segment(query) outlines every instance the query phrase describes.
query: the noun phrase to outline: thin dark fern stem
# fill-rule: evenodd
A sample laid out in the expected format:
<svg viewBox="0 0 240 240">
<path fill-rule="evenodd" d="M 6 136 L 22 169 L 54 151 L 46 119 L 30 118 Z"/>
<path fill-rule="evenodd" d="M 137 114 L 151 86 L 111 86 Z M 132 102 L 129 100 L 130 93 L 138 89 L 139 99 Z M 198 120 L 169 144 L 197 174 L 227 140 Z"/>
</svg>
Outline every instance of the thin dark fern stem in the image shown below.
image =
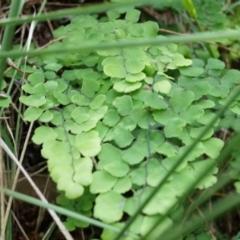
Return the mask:
<svg viewBox="0 0 240 240">
<path fill-rule="evenodd" d="M 72 163 L 71 164 L 74 170 L 74 159 L 72 151 L 72 146 L 70 142 L 69 135 L 69 133 L 64 124 L 65 119 L 63 113 L 63 109 L 60 110 L 60 111 L 62 118 L 62 127 L 63 127 L 66 138 L 66 142 L 69 144 L 70 150 L 70 154 Z M 66 88 L 65 94 L 67 94 L 70 88 L 70 84 L 68 80 L 67 82 L 68 82 L 67 90 Z M 72 178 L 72 179 L 74 183 L 74 176 L 75 172 L 74 171 Z"/>
<path fill-rule="evenodd" d="M 149 173 L 148 170 L 148 166 L 151 155 L 151 151 L 150 138 L 149 133 L 151 129 L 150 119 L 151 115 L 150 116 L 150 111 L 148 111 L 148 127 L 146 132 L 147 144 L 148 155 L 146 159 L 145 168 L 145 182 L 142 189 L 141 193 L 139 194 L 139 198 L 137 208 L 138 209 L 140 205 L 142 196 L 147 186 L 147 178 Z"/>
</svg>

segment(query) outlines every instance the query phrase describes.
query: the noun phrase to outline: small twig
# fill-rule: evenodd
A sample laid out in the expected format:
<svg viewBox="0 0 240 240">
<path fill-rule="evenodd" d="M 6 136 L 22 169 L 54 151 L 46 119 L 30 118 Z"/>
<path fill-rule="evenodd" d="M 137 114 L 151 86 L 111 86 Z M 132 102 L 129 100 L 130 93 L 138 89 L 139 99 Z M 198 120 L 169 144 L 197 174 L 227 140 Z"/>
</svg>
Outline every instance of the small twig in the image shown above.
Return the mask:
<svg viewBox="0 0 240 240">
<path fill-rule="evenodd" d="M 16 66 L 16 64 L 9 58 L 7 58 L 7 64 L 9 65 L 9 69 L 8 67 L 4 72 L 4 75 L 9 72 L 12 68 L 16 70 L 22 75 L 24 75 L 24 72 Z"/>
<path fill-rule="evenodd" d="M 31 174 L 28 175 L 31 177 L 36 176 L 37 175 L 43 171 L 47 169 L 47 166 L 45 166 L 43 167 L 37 171 Z M 24 178 L 26 177 L 21 177 L 23 178 L 18 179 L 18 183 L 26 179 Z"/>
<path fill-rule="evenodd" d="M 42 46 L 38 48 L 38 50 L 41 49 L 45 48 L 56 42 L 60 41 L 67 37 L 65 34 L 64 36 L 62 36 L 56 39 L 51 40 L 50 42 L 45 45 Z"/>
</svg>

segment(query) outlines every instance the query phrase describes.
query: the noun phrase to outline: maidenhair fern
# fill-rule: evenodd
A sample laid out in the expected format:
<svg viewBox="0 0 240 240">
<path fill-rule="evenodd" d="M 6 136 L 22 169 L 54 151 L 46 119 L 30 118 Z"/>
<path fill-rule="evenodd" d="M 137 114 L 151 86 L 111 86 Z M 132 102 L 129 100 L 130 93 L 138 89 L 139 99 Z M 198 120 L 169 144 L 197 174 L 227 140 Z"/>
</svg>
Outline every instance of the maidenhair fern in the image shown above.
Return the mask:
<svg viewBox="0 0 240 240">
<path fill-rule="evenodd" d="M 240 82 L 240 72 L 235 70 L 226 70 L 223 62 L 210 58 L 207 63 L 197 59 L 185 59 L 177 50 L 177 44 L 167 44 L 169 45 L 133 47 L 118 49 L 108 49 L 71 54 L 60 54 L 42 57 L 40 66 L 28 76 L 28 83 L 22 87 L 26 95 L 19 98 L 27 107 L 23 117 L 28 121 L 41 121 L 41 126 L 36 129 L 32 139 L 35 144 L 42 144 L 42 156 L 47 159 L 49 172 L 62 194 L 57 200 L 62 205 L 88 215 L 92 212 L 94 217 L 104 222 L 120 224 L 124 213 L 131 216 L 143 201 L 158 184 L 178 158 L 183 154 L 187 147 L 199 134 L 215 115 L 215 111 L 223 105 L 228 97 L 237 89 Z M 183 206 L 171 209 L 191 183 L 208 169 L 218 155 L 223 145 L 222 141 L 213 135 L 222 123 L 221 119 L 206 133 L 196 147 L 181 164 L 147 206 L 130 229 L 134 234 L 144 235 L 151 227 L 156 218 L 172 209 L 171 214 L 151 237 L 162 232 L 183 216 Z M 131 39 L 148 37 L 161 38 L 158 34 L 158 25 L 153 22 L 137 23 L 140 15 L 139 11 L 131 9 L 126 12 L 125 19 L 119 19 L 120 13 L 116 10 L 108 11 L 108 19 L 98 20 L 91 16 L 76 16 L 68 26 L 58 28 L 55 33 L 55 37 L 66 36 L 61 42 L 56 42 L 48 48 L 66 48 L 86 42 L 102 42 L 111 43 Z M 197 188 L 205 189 L 217 182 L 216 174 L 219 169 L 215 168 L 199 182 Z M 239 99 L 232 104 L 229 116 L 240 113 Z M 66 224 L 71 230 L 76 226 L 84 227 L 82 223 L 76 223 L 69 218 Z M 102 239 L 107 240 L 113 238 L 107 230 L 102 233 Z"/>
</svg>

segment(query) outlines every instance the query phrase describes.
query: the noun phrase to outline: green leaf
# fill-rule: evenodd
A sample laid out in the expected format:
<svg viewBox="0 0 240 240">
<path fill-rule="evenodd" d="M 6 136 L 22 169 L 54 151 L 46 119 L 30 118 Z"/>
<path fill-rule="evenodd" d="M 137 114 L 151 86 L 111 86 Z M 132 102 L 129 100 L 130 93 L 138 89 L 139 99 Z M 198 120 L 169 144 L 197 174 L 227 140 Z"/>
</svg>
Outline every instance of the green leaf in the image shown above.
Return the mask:
<svg viewBox="0 0 240 240">
<path fill-rule="evenodd" d="M 22 87 L 22 88 L 24 91 L 25 92 L 30 94 L 34 94 L 33 86 L 29 84 L 24 84 Z"/>
<path fill-rule="evenodd" d="M 103 123 L 106 125 L 111 127 L 116 125 L 119 121 L 120 120 L 120 116 L 119 116 L 117 111 L 113 109 L 110 109 L 104 116 Z"/>
<path fill-rule="evenodd" d="M 205 111 L 204 115 L 202 115 L 198 120 L 197 118 L 197 122 L 198 122 L 204 125 L 208 125 L 215 117 L 216 119 L 216 114 L 212 112 L 208 111 Z M 214 126 L 218 126 L 220 120 L 219 118 L 215 121 Z"/>
<path fill-rule="evenodd" d="M 41 153 L 44 158 L 48 159 L 56 155 L 65 154 L 69 153 L 70 151 L 70 144 L 67 142 L 62 142 L 55 140 L 51 140 L 49 141 L 44 141 L 43 144 L 42 148 Z"/>
<path fill-rule="evenodd" d="M 24 120 L 31 122 L 32 122 L 36 120 L 40 117 L 44 110 L 42 109 L 37 108 L 33 107 L 28 107 L 26 111 L 24 113 Z"/>
<path fill-rule="evenodd" d="M 99 152 L 98 157 L 100 160 L 98 164 L 98 169 L 102 169 L 107 165 L 110 163 L 116 162 L 120 162 L 122 158 L 122 154 L 121 150 L 117 148 L 111 144 L 109 143 L 105 143 L 104 145 L 103 143 L 100 153 Z"/>
<path fill-rule="evenodd" d="M 127 164 L 123 162 L 113 162 L 111 163 L 110 163 L 106 165 L 105 164 L 104 170 L 112 175 L 112 176 L 117 177 L 122 177 L 126 176 L 129 170 L 129 168 L 128 164 Z"/>
<path fill-rule="evenodd" d="M 139 10 L 133 9 L 131 9 L 127 11 L 126 14 L 125 18 L 127 21 L 134 22 L 138 22 L 138 21 L 140 17 L 141 13 Z"/>
<path fill-rule="evenodd" d="M 74 182 L 70 181 L 66 181 L 66 179 L 62 178 L 61 177 L 58 181 L 57 185 L 57 189 L 61 191 L 65 191 L 65 194 L 67 198 L 71 199 L 75 199 L 81 196 L 84 192 L 84 188 L 80 185 Z"/>
<path fill-rule="evenodd" d="M 166 109 L 168 106 L 166 102 L 165 102 L 161 96 L 160 96 L 155 92 L 146 92 L 145 94 L 144 101 L 145 105 L 154 109 Z"/>
<path fill-rule="evenodd" d="M 147 38 L 150 37 L 154 37 L 152 38 L 158 37 L 159 27 L 158 23 L 156 22 L 151 21 L 148 21 L 144 22 L 145 29 L 144 34 L 143 36 Z"/>
<path fill-rule="evenodd" d="M 136 198 L 138 197 L 130 197 L 132 198 L 127 198 L 125 204 L 124 209 L 124 213 L 125 211 L 128 215 L 132 216 L 134 214 L 138 207 L 139 203 L 139 199 Z M 141 216 L 140 214 L 139 216 Z"/>
<path fill-rule="evenodd" d="M 89 115 L 88 110 L 87 108 L 77 107 L 72 111 L 71 116 L 76 122 L 80 124 L 84 122 L 85 122 L 90 119 L 90 113 Z"/>
<path fill-rule="evenodd" d="M 122 51 L 123 55 L 126 60 L 136 60 L 136 59 L 140 61 L 145 61 L 146 59 L 146 53 L 142 47 L 135 47 L 131 48 L 123 48 Z"/>
<path fill-rule="evenodd" d="M 236 189 L 237 192 L 240 193 L 240 182 L 238 181 L 234 183 L 234 185 Z"/>
<path fill-rule="evenodd" d="M 99 32 L 104 33 L 113 33 L 114 31 L 114 24 L 111 22 L 100 22 L 97 27 L 99 31 Z M 107 13 L 108 15 L 110 11 L 108 11 Z M 116 14 L 119 15 L 119 13 Z"/>
<path fill-rule="evenodd" d="M 224 86 L 228 87 L 232 87 L 236 84 L 239 84 L 240 82 L 240 71 L 233 69 L 232 69 L 228 71 L 227 72 L 222 78 L 221 81 Z"/>
<path fill-rule="evenodd" d="M 108 106 L 102 106 L 95 110 L 90 110 L 89 113 L 91 117 L 92 120 L 98 121 L 103 118 L 106 113 L 108 109 Z"/>
<path fill-rule="evenodd" d="M 92 130 L 88 132 L 83 132 L 76 135 L 76 140 L 75 144 L 76 148 L 80 151 L 83 156 L 88 157 L 93 157 L 97 155 L 100 152 L 101 148 L 101 144 L 100 146 L 101 141 L 100 139 L 97 131 Z"/>
<path fill-rule="evenodd" d="M 103 230 L 103 231 L 101 235 L 101 240 L 107 240 L 116 238 L 116 237 L 118 233 L 113 231 L 106 228 L 104 229 Z M 123 227 L 124 223 L 120 222 L 116 222 L 118 223 L 110 224 L 113 226 L 119 229 L 121 229 Z M 124 236 L 124 240 L 134 240 L 133 238 L 128 236 Z M 117 1 L 119 0 L 115 0 L 113 1 Z M 100 239 L 96 239 L 94 240 L 98 240 Z M 120 239 L 123 240 L 123 238 Z"/>
<path fill-rule="evenodd" d="M 57 76 L 55 72 L 53 71 L 47 71 L 45 72 L 44 73 L 44 77 L 48 80 L 52 80 L 57 78 Z"/>
<path fill-rule="evenodd" d="M 195 163 L 191 163 L 191 165 L 189 165 L 181 171 L 179 173 L 175 173 L 173 179 L 174 182 L 178 182 L 179 184 L 182 180 L 182 182 L 186 188 L 193 182 L 201 176 L 201 180 L 197 184 L 196 188 L 203 189 L 207 188 L 211 186 L 217 182 L 217 178 L 213 175 L 216 174 L 218 170 L 216 167 L 211 171 L 206 174 L 206 173 L 215 162 L 213 161 L 215 160 L 205 160 L 203 161 L 199 161 Z"/>
<path fill-rule="evenodd" d="M 89 105 L 91 109 L 94 109 L 92 110 L 100 108 L 106 99 L 106 95 L 104 94 L 100 94 L 98 95 L 97 95 Z"/>
<path fill-rule="evenodd" d="M 164 178 L 167 174 L 168 172 L 169 171 L 162 166 L 161 167 L 159 166 L 160 167 L 156 168 L 148 174 L 147 178 L 147 182 L 149 186 L 154 187 L 158 186 L 158 185 Z"/>
<path fill-rule="evenodd" d="M 90 192 L 94 194 L 107 192 L 111 190 L 117 181 L 118 178 L 115 177 L 103 170 L 104 171 L 97 171 L 93 173 L 93 181 L 91 185 L 90 186 Z"/>
<path fill-rule="evenodd" d="M 165 139 L 165 137 L 163 133 L 158 130 L 152 130 L 148 132 L 146 131 L 142 131 L 142 135 L 141 132 L 138 137 L 138 139 L 142 139 L 140 138 L 146 139 L 146 137 L 148 137 L 150 142 L 149 142 L 151 150 L 152 153 L 156 152 L 157 147 L 162 144 L 164 143 Z"/>
<path fill-rule="evenodd" d="M 147 129 L 151 126 L 155 126 L 156 124 L 156 123 L 152 117 L 151 116 L 150 111 L 145 111 L 144 114 L 143 114 L 141 119 L 139 119 L 138 126 L 142 129 Z"/>
<path fill-rule="evenodd" d="M 189 107 L 194 100 L 195 97 L 193 92 L 188 90 L 185 91 L 180 89 L 175 89 L 172 96 L 170 100 L 170 102 L 173 108 L 176 112 L 180 112 L 183 111 Z"/>
<path fill-rule="evenodd" d="M 57 139 L 62 141 L 66 141 L 68 136 L 68 135 L 63 127 L 56 127 L 58 128 L 54 128 L 54 131 L 57 135 Z"/>
<path fill-rule="evenodd" d="M 50 63 L 44 66 L 44 69 L 49 70 L 55 71 L 55 72 L 59 71 L 62 67 L 62 65 L 57 63 L 53 63 L 55 62 L 51 63 Z"/>
<path fill-rule="evenodd" d="M 188 153 L 188 156 L 184 158 L 185 163 L 186 162 L 189 161 L 193 161 L 205 153 L 206 150 L 204 144 L 203 145 L 200 141 L 190 153 Z M 182 155 L 188 150 L 188 146 L 183 146 L 179 148 L 179 155 Z"/>
<path fill-rule="evenodd" d="M 208 82 L 200 81 L 198 82 L 197 82 L 192 86 L 191 91 L 193 91 L 195 96 L 195 100 L 197 100 L 201 98 L 202 96 L 207 94 L 211 91 L 212 87 Z"/>
<path fill-rule="evenodd" d="M 190 105 L 186 110 L 180 113 L 180 117 L 186 121 L 186 122 L 190 124 L 197 120 L 201 119 L 204 113 L 204 111 L 202 107 L 198 105 Z"/>
<path fill-rule="evenodd" d="M 166 142 L 159 146 L 158 145 L 157 152 L 168 157 L 172 157 L 177 155 L 178 154 L 178 150 L 177 146 L 174 145 L 166 141 Z"/>
<path fill-rule="evenodd" d="M 220 153 L 222 148 L 223 148 L 224 144 L 222 140 L 217 138 L 212 138 L 208 139 L 204 141 L 202 141 L 202 142 L 205 147 L 205 152 L 210 158 L 214 159 L 218 157 Z"/>
<path fill-rule="evenodd" d="M 0 90 L 3 90 L 7 85 L 5 81 L 3 79 L 1 85 Z"/>
<path fill-rule="evenodd" d="M 118 193 L 124 193 L 130 190 L 131 190 L 132 184 L 132 183 L 129 177 L 127 176 L 122 178 L 121 178 L 117 180 L 116 184 L 114 185 L 113 190 L 114 191 Z"/>
<path fill-rule="evenodd" d="M 69 104 L 70 102 L 70 100 L 66 94 L 59 92 L 54 92 L 53 96 L 55 97 L 60 104 L 65 105 Z"/>
<path fill-rule="evenodd" d="M 230 107 L 231 111 L 239 115 L 240 113 L 240 104 L 238 102 L 234 102 Z"/>
<path fill-rule="evenodd" d="M 182 132 L 184 127 L 186 126 L 186 122 L 183 119 L 179 118 L 173 118 L 175 119 L 170 119 L 166 125 L 164 129 L 164 131 L 166 138 L 179 137 L 181 133 Z"/>
<path fill-rule="evenodd" d="M 131 83 L 124 80 L 122 81 L 120 81 L 114 84 L 113 89 L 118 92 L 122 92 L 127 93 L 132 92 L 138 89 L 142 86 L 142 83 L 138 82 L 135 82 Z"/>
<path fill-rule="evenodd" d="M 93 181 L 92 168 L 93 170 L 93 163 L 91 158 L 79 158 L 74 161 L 74 174 L 72 178 L 73 181 L 84 186 L 89 186 Z"/>
<path fill-rule="evenodd" d="M 39 127 L 35 130 L 33 137 L 32 138 L 32 139 L 35 144 L 41 144 L 46 141 L 53 140 L 55 140 L 57 136 L 57 135 L 53 129 L 49 127 L 45 126 L 41 126 Z"/>
<path fill-rule="evenodd" d="M 191 128 L 189 132 L 190 132 L 190 136 L 195 139 L 198 138 L 201 133 L 205 130 L 205 127 L 194 127 L 196 128 Z M 213 135 L 214 131 L 213 129 L 209 129 L 202 138 L 202 140 L 208 139 L 209 138 Z"/>
<path fill-rule="evenodd" d="M 185 59 L 184 56 L 178 53 L 175 53 L 174 56 L 173 60 L 174 68 L 175 69 L 177 68 L 174 66 L 181 67 L 188 66 L 192 64 L 192 60 L 190 59 Z"/>
<path fill-rule="evenodd" d="M 82 89 L 81 87 L 82 93 L 82 94 L 86 95 L 86 97 L 92 98 L 99 89 L 100 88 L 100 84 L 99 81 L 90 79 L 85 80 L 85 78 L 82 83 Z"/>
<path fill-rule="evenodd" d="M 1 97 L 0 95 L 0 107 L 6 108 L 9 107 L 10 103 L 12 102 L 10 96 L 5 97 Z"/>
<path fill-rule="evenodd" d="M 156 121 L 157 122 L 161 124 L 166 125 L 169 121 L 169 119 L 179 118 L 179 116 L 175 113 L 176 112 L 172 110 L 174 109 L 168 108 L 165 110 L 155 111 L 153 112 L 153 116 Z"/>
<path fill-rule="evenodd" d="M 211 108 L 212 108 L 216 105 L 215 104 L 213 101 L 209 100 L 205 100 L 202 99 L 196 103 L 204 109 Z"/>
<path fill-rule="evenodd" d="M 65 120 L 66 119 L 71 119 L 72 117 L 72 115 L 71 115 L 74 109 L 75 110 L 76 109 L 76 105 L 72 104 L 69 105 L 63 108 L 65 109 L 62 110 L 62 114 Z"/>
<path fill-rule="evenodd" d="M 132 36 L 137 37 L 141 37 L 143 34 L 145 30 L 145 28 L 144 24 L 136 23 L 138 24 L 132 24 L 128 26 L 128 31 Z"/>
<path fill-rule="evenodd" d="M 128 73 L 125 79 L 126 81 L 132 83 L 141 81 L 146 78 L 146 74 L 142 72 L 137 73 L 133 74 Z"/>
<path fill-rule="evenodd" d="M 121 121 L 116 125 L 132 132 L 137 126 L 137 124 L 133 120 L 128 117 L 130 116 L 127 116 L 123 118 L 122 117 Z"/>
<path fill-rule="evenodd" d="M 143 213 L 149 215 L 161 214 L 162 215 L 166 214 L 167 211 L 172 209 L 172 206 L 177 203 L 176 192 L 171 187 L 169 184 L 165 184 L 154 198 L 152 198 L 150 202 L 148 204 L 143 210 Z M 142 201 L 149 196 L 149 195 L 154 189 L 151 187 L 146 187 L 142 195 L 141 201 Z M 141 190 L 140 189 L 137 193 L 137 194 L 141 194 Z"/>
<path fill-rule="evenodd" d="M 73 95 L 71 98 L 72 103 L 82 106 L 89 106 L 90 102 L 90 101 L 86 96 L 82 95 L 79 93 L 80 94 Z"/>
<path fill-rule="evenodd" d="M 35 72 L 31 74 L 28 76 L 28 81 L 32 84 L 30 85 L 35 85 L 39 83 L 44 83 L 45 79 L 44 74 L 42 72 L 36 71 L 38 72 Z"/>
<path fill-rule="evenodd" d="M 101 194 L 96 198 L 96 204 L 94 210 L 94 217 L 97 218 L 106 223 L 112 223 L 118 221 L 122 218 L 123 213 L 123 209 L 125 201 L 125 199 L 119 194 L 113 191 L 109 191 L 109 192 Z"/>
<path fill-rule="evenodd" d="M 211 95 L 215 97 L 226 98 L 224 97 L 228 96 L 230 91 L 228 87 L 221 85 L 217 86 L 214 87 L 214 89 L 213 87 L 209 93 Z"/>
<path fill-rule="evenodd" d="M 207 62 L 206 69 L 217 69 L 221 70 L 225 68 L 225 63 L 222 61 L 218 59 L 210 58 L 209 58 Z"/>
<path fill-rule="evenodd" d="M 107 76 L 119 78 L 123 78 L 126 77 L 126 71 L 124 67 L 118 65 L 108 64 L 110 65 L 105 65 L 104 68 L 104 72 Z"/>
<path fill-rule="evenodd" d="M 54 152 L 56 153 L 49 156 L 51 157 L 48 159 L 48 169 L 50 172 L 51 176 L 56 183 L 58 179 L 63 176 L 63 175 L 69 177 L 70 175 L 68 174 L 73 174 L 73 169 L 71 165 L 73 161 L 73 159 L 70 153 L 70 151 L 65 152 L 59 151 L 59 154 L 58 152 Z M 46 152 L 52 149 L 46 149 L 45 153 L 49 154 Z M 71 173 L 66 172 L 65 170 L 69 170 L 70 172 Z M 66 147 L 65 143 L 63 146 Z M 54 173 L 53 171 L 54 169 Z M 61 172 L 62 170 L 62 174 Z M 64 169 L 64 172 L 63 170 Z"/>
<path fill-rule="evenodd" d="M 140 72 L 145 68 L 145 64 L 142 62 L 138 60 L 126 60 L 125 65 L 126 69 L 128 73 L 135 74 Z"/>
<path fill-rule="evenodd" d="M 103 140 L 107 133 L 109 129 L 107 126 L 100 121 L 99 121 L 94 129 L 95 130 L 99 133 L 99 136 L 102 142 L 103 142 Z"/>
<path fill-rule="evenodd" d="M 129 95 L 125 95 L 125 96 L 118 97 L 114 100 L 112 104 L 116 107 L 118 112 L 121 116 L 125 116 L 129 115 L 131 111 L 133 108 L 133 104 L 132 99 Z"/>
<path fill-rule="evenodd" d="M 113 57 L 109 57 L 105 58 L 102 62 L 103 67 L 107 66 L 108 65 L 112 65 L 123 66 L 124 64 L 124 58 L 121 56 L 117 56 Z"/>
<path fill-rule="evenodd" d="M 146 182 L 146 169 L 142 167 L 143 168 L 140 168 L 133 170 L 130 174 L 131 179 L 133 184 L 140 186 L 143 186 Z"/>
<path fill-rule="evenodd" d="M 48 81 L 44 83 L 44 86 L 47 92 L 48 93 L 52 93 L 56 91 L 57 91 L 58 85 L 59 84 L 55 81 Z"/>
<path fill-rule="evenodd" d="M 118 18 L 119 18 L 120 14 L 119 11 L 116 10 L 116 9 L 112 9 L 106 12 L 109 19 L 110 20 L 112 21 Z"/>
<path fill-rule="evenodd" d="M 43 84 L 41 83 L 39 83 L 35 85 L 32 89 L 32 93 L 37 95 L 41 96 L 46 94 L 46 90 Z"/>
<path fill-rule="evenodd" d="M 137 164 L 141 162 L 148 154 L 147 149 L 147 142 L 143 140 L 144 141 L 140 141 L 140 140 L 136 142 L 131 146 L 131 147 L 123 151 L 122 158 L 124 161 L 131 165 Z"/>
<path fill-rule="evenodd" d="M 81 228 L 85 228 L 89 227 L 89 223 L 87 222 L 75 219 L 73 219 L 73 222 L 76 227 Z M 92 215 L 91 211 L 84 212 L 80 211 L 81 214 L 83 214 L 88 217 L 91 217 Z M 66 218 L 69 219 L 69 218 L 70 217 Z"/>
<path fill-rule="evenodd" d="M 32 95 L 28 96 L 21 96 L 19 99 L 21 102 L 28 106 L 33 107 L 37 107 L 41 106 L 46 103 L 46 99 L 45 96 L 37 95 Z"/>
<path fill-rule="evenodd" d="M 134 138 L 132 134 L 132 133 L 121 127 L 115 127 L 114 129 L 114 133 L 113 138 L 118 146 L 121 148 L 123 148 L 129 146 L 132 142 Z"/>
<path fill-rule="evenodd" d="M 163 81 L 156 82 L 153 87 L 153 89 L 157 92 L 159 92 L 164 94 L 168 94 L 171 90 L 172 86 L 170 82 L 167 80 L 161 80 Z"/>
<path fill-rule="evenodd" d="M 181 67 L 183 68 L 179 68 L 181 74 L 185 75 L 186 76 L 193 77 L 197 77 L 203 74 L 204 73 L 204 69 L 199 67 Z"/>
</svg>

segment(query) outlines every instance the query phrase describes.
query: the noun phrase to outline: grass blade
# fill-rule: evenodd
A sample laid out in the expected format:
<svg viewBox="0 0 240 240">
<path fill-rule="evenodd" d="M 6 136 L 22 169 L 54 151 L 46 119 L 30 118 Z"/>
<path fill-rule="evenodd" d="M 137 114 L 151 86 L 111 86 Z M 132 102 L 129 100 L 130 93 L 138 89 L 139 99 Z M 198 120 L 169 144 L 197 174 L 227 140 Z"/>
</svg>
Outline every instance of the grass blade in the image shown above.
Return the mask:
<svg viewBox="0 0 240 240">
<path fill-rule="evenodd" d="M 9 52 L 7 51 L 0 51 L 0 57 L 9 57 L 14 58 L 24 56 L 37 56 L 53 54 L 60 53 L 58 52 L 64 53 L 68 53 L 85 52 L 91 50 L 91 51 L 95 50 L 104 49 L 120 48 L 138 46 L 145 46 L 143 45 L 149 46 L 173 43 L 180 43 L 199 42 L 207 40 L 217 41 L 221 39 L 234 38 L 240 38 L 240 32 L 236 30 L 228 30 L 224 31 L 207 32 L 192 34 L 181 36 L 171 36 L 164 38 L 152 38 L 140 39 L 128 40 L 116 43 L 99 43 L 93 44 L 95 43 L 82 44 L 76 47 L 56 49 L 44 49 L 38 50 L 24 51 L 14 50 Z"/>
</svg>

